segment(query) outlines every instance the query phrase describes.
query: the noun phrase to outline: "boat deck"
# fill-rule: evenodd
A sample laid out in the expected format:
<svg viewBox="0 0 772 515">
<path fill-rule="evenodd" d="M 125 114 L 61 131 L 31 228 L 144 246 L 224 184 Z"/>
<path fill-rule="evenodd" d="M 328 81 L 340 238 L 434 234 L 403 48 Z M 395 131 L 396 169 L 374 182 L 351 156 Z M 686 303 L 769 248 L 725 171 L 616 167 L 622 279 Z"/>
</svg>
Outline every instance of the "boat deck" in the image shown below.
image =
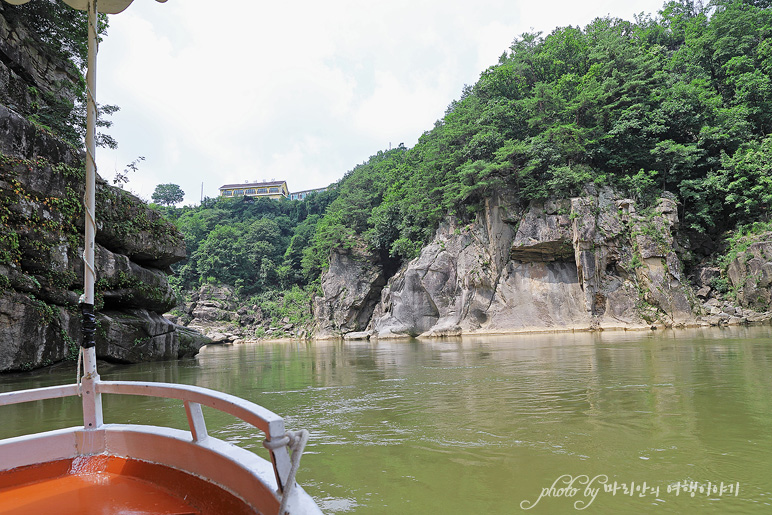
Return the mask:
<svg viewBox="0 0 772 515">
<path fill-rule="evenodd" d="M 100 455 L 53 462 L 0 473 L 0 515 L 58 514 L 63 515 L 206 515 L 210 513 L 255 513 L 230 494 L 200 479 L 163 466 L 114 456 Z"/>
</svg>

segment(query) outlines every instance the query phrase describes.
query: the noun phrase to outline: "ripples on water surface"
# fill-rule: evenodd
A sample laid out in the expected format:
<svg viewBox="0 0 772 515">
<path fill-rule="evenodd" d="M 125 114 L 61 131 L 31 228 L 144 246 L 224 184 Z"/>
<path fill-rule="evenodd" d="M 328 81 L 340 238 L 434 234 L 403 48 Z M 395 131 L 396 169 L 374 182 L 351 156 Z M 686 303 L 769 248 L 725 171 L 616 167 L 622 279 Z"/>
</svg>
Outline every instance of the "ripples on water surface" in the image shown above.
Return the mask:
<svg viewBox="0 0 772 515">
<path fill-rule="evenodd" d="M 332 342 L 246 345 L 205 349 L 195 360 L 125 366 L 102 365 L 102 379 L 173 381 L 210 387 L 245 397 L 285 416 L 289 428 L 308 428 L 312 435 L 298 477 L 327 513 L 389 514 L 446 514 L 573 513 L 575 502 L 589 502 L 579 481 L 604 475 L 621 488 L 614 495 L 601 489 L 584 513 L 772 513 L 772 328 L 667 332 L 534 335 L 432 341 Z M 39 430 L 78 424 L 77 401 L 56 400 L 2 410 L 1 437 L 22 433 L 32 419 Z M 138 398 L 119 399 L 105 398 L 106 420 L 164 424 L 186 429 L 185 413 L 177 403 Z M 251 428 L 224 415 L 207 411 L 210 433 L 256 451 L 261 449 Z M 71 365 L 47 371 L 1 377 L 2 391 L 72 381 Z M 577 478 L 578 491 L 573 497 L 543 498 L 529 511 L 522 510 L 560 477 Z M 699 486 L 739 484 L 739 494 L 667 492 L 667 487 L 679 481 Z M 622 485 L 639 489 L 625 495 Z"/>
</svg>

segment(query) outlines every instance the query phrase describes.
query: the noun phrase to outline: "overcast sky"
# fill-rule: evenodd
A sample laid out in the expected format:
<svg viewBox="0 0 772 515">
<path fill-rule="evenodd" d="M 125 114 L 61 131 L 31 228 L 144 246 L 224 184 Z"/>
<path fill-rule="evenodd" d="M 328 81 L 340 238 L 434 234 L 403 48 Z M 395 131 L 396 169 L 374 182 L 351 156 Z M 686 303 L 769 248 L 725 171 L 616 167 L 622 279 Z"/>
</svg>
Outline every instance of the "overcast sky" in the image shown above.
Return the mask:
<svg viewBox="0 0 772 515">
<path fill-rule="evenodd" d="M 384 0 L 377 2 L 366 0 L 288 0 L 283 2 L 172 0 L 162 4 L 149 0 L 136 0 L 125 12 L 110 17 L 110 27 L 99 51 L 97 101 L 120 106 L 109 133 L 119 141 L 118 150 L 97 149 L 98 172 L 109 181 L 139 156 L 146 157 L 125 187 L 148 200 L 158 183 L 176 183 L 186 192 L 185 204 L 197 204 L 202 194 L 213 198 L 222 184 L 267 180 L 287 180 L 290 192 L 326 186 L 377 152 L 402 143 L 410 147 L 442 117 L 447 106 L 509 47 L 515 37 L 532 29 L 547 34 L 560 25 L 584 26 L 596 17 L 610 15 L 630 20 L 638 13 L 656 14 L 664 0 Z"/>
</svg>

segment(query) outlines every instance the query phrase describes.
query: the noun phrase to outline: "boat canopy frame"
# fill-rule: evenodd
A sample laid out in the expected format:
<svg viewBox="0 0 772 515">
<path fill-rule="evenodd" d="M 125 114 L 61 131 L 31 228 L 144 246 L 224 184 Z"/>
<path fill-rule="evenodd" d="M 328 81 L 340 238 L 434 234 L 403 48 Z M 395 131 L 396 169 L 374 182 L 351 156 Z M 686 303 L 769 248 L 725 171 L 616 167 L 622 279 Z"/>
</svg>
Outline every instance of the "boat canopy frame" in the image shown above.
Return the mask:
<svg viewBox="0 0 772 515">
<path fill-rule="evenodd" d="M 294 478 L 290 478 L 291 462 L 287 441 L 288 437 L 283 418 L 262 406 L 229 394 L 198 386 L 140 381 L 101 381 L 95 384 L 98 394 L 135 395 L 168 399 L 177 399 L 183 401 L 193 443 L 200 443 L 210 438 L 206 428 L 206 423 L 201 406 L 206 406 L 231 415 L 263 432 L 265 436 L 264 445 L 269 450 L 279 491 L 283 491 Z M 67 397 L 76 397 L 78 393 L 78 384 L 69 384 L 28 390 L 0 393 L 0 406 Z M 100 429 L 104 424 L 99 426 L 87 429 Z"/>
<path fill-rule="evenodd" d="M 279 492 L 283 492 L 294 479 L 292 472 L 292 465 L 288 445 L 288 436 L 282 417 L 259 405 L 229 394 L 197 386 L 152 382 L 130 381 L 99 381 L 95 386 L 98 394 L 131 395 L 182 400 L 187 415 L 192 444 L 201 444 L 209 438 L 202 409 L 202 405 L 233 416 L 263 432 L 265 439 L 263 444 L 269 451 Z M 79 384 L 72 384 L 0 393 L 0 406 L 4 406 L 49 399 L 79 396 Z M 98 427 L 88 428 L 88 430 L 101 429 L 105 424 L 101 423 Z"/>
</svg>

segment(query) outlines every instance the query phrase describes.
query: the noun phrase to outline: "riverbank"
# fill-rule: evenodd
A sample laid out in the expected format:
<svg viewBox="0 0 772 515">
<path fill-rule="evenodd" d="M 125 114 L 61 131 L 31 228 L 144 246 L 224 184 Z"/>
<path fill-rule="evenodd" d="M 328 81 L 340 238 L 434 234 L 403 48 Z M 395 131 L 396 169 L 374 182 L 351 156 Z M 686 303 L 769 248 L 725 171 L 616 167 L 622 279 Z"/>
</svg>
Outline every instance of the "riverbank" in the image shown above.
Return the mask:
<svg viewBox="0 0 772 515">
<path fill-rule="evenodd" d="M 593 327 L 532 328 L 519 330 L 497 331 L 461 332 L 454 334 L 436 334 L 411 336 L 397 335 L 386 337 L 379 337 L 368 332 L 350 333 L 340 337 L 302 337 L 240 338 L 231 333 L 222 333 L 222 326 L 217 326 L 212 332 L 203 327 L 196 327 L 213 340 L 209 345 L 278 344 L 305 341 L 393 341 L 415 339 L 429 342 L 452 338 L 493 336 L 494 337 L 526 335 L 580 333 L 661 331 L 670 329 L 682 330 L 706 328 L 745 327 L 772 325 L 772 312 L 732 315 L 723 312 L 718 314 L 700 318 L 691 323 L 669 325 L 660 323 L 649 325 L 609 325 Z"/>
</svg>

